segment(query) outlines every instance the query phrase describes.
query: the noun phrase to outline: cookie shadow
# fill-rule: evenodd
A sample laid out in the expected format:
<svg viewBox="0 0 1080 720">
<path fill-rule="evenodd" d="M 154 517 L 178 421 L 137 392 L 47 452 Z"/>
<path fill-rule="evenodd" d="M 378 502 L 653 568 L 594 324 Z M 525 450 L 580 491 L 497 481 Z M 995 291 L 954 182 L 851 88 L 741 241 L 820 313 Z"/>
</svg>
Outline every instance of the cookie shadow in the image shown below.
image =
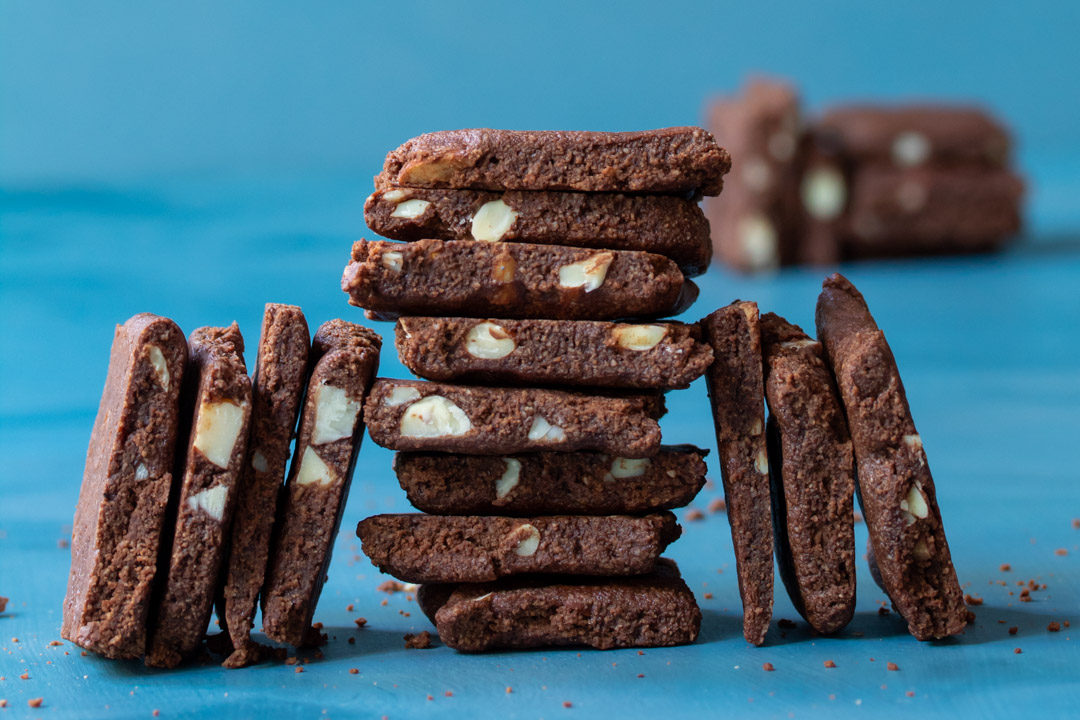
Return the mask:
<svg viewBox="0 0 1080 720">
<path fill-rule="evenodd" d="M 699 645 L 722 641 L 734 638 L 742 638 L 742 616 L 736 616 L 709 609 L 702 609 L 702 622 L 698 637 L 695 643 Z"/>
</svg>

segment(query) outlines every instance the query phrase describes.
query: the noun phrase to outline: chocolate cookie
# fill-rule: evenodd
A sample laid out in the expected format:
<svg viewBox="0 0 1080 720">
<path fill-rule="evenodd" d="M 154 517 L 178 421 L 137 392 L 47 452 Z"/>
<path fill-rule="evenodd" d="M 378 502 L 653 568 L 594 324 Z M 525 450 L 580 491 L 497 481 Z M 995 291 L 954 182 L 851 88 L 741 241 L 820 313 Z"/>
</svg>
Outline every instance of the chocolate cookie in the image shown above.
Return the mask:
<svg viewBox="0 0 1080 720">
<path fill-rule="evenodd" d="M 182 331 L 170 320 L 144 312 L 116 327 L 105 385 L 90 440 L 71 541 L 71 567 L 63 609 L 61 636 L 81 646 L 110 658 L 138 658 L 145 652 L 147 619 L 173 473 L 174 451 L 178 426 L 180 389 L 185 371 L 187 348 Z"/>
<path fill-rule="evenodd" d="M 203 327 L 194 331 L 189 338 L 190 358 L 183 390 L 183 401 L 191 422 L 179 488 L 174 489 L 175 522 L 171 530 L 171 544 L 162 556 L 164 573 L 152 621 L 146 665 L 172 668 L 196 651 L 207 629 L 227 544 L 238 477 L 246 455 L 251 407 L 252 389 L 243 358 L 244 342 L 236 323 L 226 328 Z"/>
<path fill-rule="evenodd" d="M 851 443 L 843 410 L 830 369 L 825 361 L 821 344 L 810 339 L 800 328 L 771 313 L 761 316 L 761 338 L 765 372 L 765 393 L 770 415 L 766 426 L 773 505 L 773 521 L 780 574 L 794 605 L 815 631 L 826 634 L 838 631 L 852 619 L 855 605 L 855 555 L 853 521 L 854 468 Z"/>
<path fill-rule="evenodd" d="M 756 303 L 738 301 L 716 311 L 701 321 L 704 337 L 714 350 L 714 363 L 706 374 L 714 421 L 728 517 L 730 522 L 743 608 L 743 629 L 746 640 L 756 645 L 763 644 L 771 617 L 773 600 L 773 546 L 767 454 L 764 429 L 764 395 L 758 309 Z"/>
<path fill-rule="evenodd" d="M 916 638 L 923 640 L 941 638 L 961 632 L 967 621 L 967 611 L 951 559 L 922 442 L 915 428 L 893 354 L 858 290 L 845 277 L 835 274 L 825 279 L 816 312 L 817 330 L 837 380 L 851 434 L 857 469 L 859 496 L 884 589 Z"/>
<path fill-rule="evenodd" d="M 435 132 L 415 137 L 387 155 L 382 173 L 375 178 L 376 188 L 387 189 L 393 186 L 461 189 L 653 193 L 691 195 L 719 195 L 731 163 L 730 156 L 706 130 L 694 127 L 674 127 L 640 132 L 524 131 L 477 129 Z"/>
<path fill-rule="evenodd" d="M 690 446 L 666 446 L 652 458 L 630 459 L 598 453 L 536 453 L 510 457 L 449 455 L 433 453 L 398 453 L 393 464 L 399 481 L 413 506 L 426 513 L 472 515 L 610 514 L 639 513 L 681 507 L 689 503 L 704 485 L 706 469 L 703 450 Z"/>
<path fill-rule="evenodd" d="M 506 241 L 617 250 L 640 250 L 667 256 L 678 264 L 686 275 L 698 275 L 707 269 L 712 253 L 709 235 L 709 223 L 694 200 L 677 197 L 656 195 L 627 195 L 614 193 L 508 192 L 502 193 L 471 190 L 395 188 L 378 190 L 367 199 L 364 212 L 367 225 L 380 235 L 397 240 L 412 241 L 433 238 L 450 240 Z"/>
<path fill-rule="evenodd" d="M 492 316 L 513 318 L 588 319 L 599 320 L 641 316 L 661 316 L 677 312 L 685 301 L 684 286 L 692 287 L 672 261 L 659 255 L 632 251 L 612 251 L 513 243 L 425 240 L 409 243 L 358 240 L 352 247 L 352 259 L 343 273 L 342 288 L 350 297 L 350 303 L 378 314 Z"/>
<path fill-rule="evenodd" d="M 262 597 L 263 630 L 271 640 L 298 646 L 317 641 L 311 632 L 311 622 L 327 571 L 364 430 L 362 414 L 365 399 L 377 371 L 381 341 L 378 335 L 367 328 L 340 320 L 332 320 L 319 327 L 312 343 L 313 366 L 300 421 L 296 450 L 282 499 L 273 552 Z"/>
<path fill-rule="evenodd" d="M 242 667 L 258 660 L 261 653 L 249 636 L 254 623 L 259 594 L 265 580 L 278 497 L 285 475 L 290 443 L 297 419 L 306 378 L 310 337 L 307 323 L 300 307 L 270 303 L 265 308 L 253 381 L 251 426 L 247 459 L 241 470 L 238 495 L 233 520 L 228 562 L 219 610 L 235 651 L 222 663 L 229 668 Z"/>
<path fill-rule="evenodd" d="M 638 517 L 623 515 L 597 516 L 551 516 L 528 518 L 465 516 L 436 516 L 420 514 L 393 514 L 372 516 L 359 523 L 357 530 L 364 552 L 379 569 L 403 581 L 420 583 L 485 582 L 511 575 L 530 573 L 554 573 L 574 575 L 630 575 L 650 573 L 663 549 L 680 536 L 681 530 L 670 511 Z"/>
<path fill-rule="evenodd" d="M 448 452 L 487 455 L 504 455 L 522 452 L 594 450 L 631 458 L 651 457 L 660 449 L 660 429 L 654 417 L 657 408 L 655 398 L 594 396 L 553 390 L 462 386 L 380 378 L 375 384 L 365 407 L 365 417 L 371 437 L 377 444 L 391 449 Z"/>
<path fill-rule="evenodd" d="M 627 324 L 594 321 L 520 320 L 417 317 L 402 318 L 397 321 L 396 344 L 401 362 L 414 373 L 430 380 L 478 382 L 492 384 L 555 385 L 660 390 L 683 388 L 702 375 L 712 360 L 712 353 L 695 326 L 677 323 Z"/>
<path fill-rule="evenodd" d="M 426 591 L 429 586 L 420 586 L 420 601 L 437 627 L 441 641 L 458 651 L 475 652 L 498 649 L 585 645 L 600 649 L 683 645 L 694 642 L 700 629 L 701 614 L 693 595 L 682 579 L 674 562 L 661 558 L 650 574 L 637 577 L 592 579 L 578 578 L 516 578 L 478 585 L 434 586 L 435 592 Z"/>
</svg>

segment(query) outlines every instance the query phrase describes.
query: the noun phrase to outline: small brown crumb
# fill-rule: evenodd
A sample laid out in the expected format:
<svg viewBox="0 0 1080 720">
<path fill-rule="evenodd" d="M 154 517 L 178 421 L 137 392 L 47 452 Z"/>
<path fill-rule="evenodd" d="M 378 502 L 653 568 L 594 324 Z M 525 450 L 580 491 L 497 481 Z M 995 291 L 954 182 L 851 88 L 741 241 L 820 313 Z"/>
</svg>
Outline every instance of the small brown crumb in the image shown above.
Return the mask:
<svg viewBox="0 0 1080 720">
<path fill-rule="evenodd" d="M 57 547 L 61 549 L 65 549 L 69 547 L 70 543 L 67 539 L 62 538 L 57 540 Z"/>
<path fill-rule="evenodd" d="M 983 604 L 983 598 L 974 596 L 965 593 L 964 598 L 965 603 L 970 606 L 979 606 Z"/>
<path fill-rule="evenodd" d="M 50 646 L 54 647 L 63 645 L 62 641 L 54 640 L 49 643 L 49 647 Z"/>
<path fill-rule="evenodd" d="M 505 689 L 505 693 L 507 694 L 511 694 L 513 691 L 511 686 L 507 686 Z"/>
<path fill-rule="evenodd" d="M 11 640 L 14 643 L 19 643 L 20 641 L 18 637 L 12 637 Z"/>
<path fill-rule="evenodd" d="M 160 715 L 160 710 L 158 709 L 154 709 L 152 712 L 152 716 L 155 717 L 161 716 Z"/>
<path fill-rule="evenodd" d="M 0 699 L 0 708 L 6 708 L 8 703 L 6 699 Z"/>
<path fill-rule="evenodd" d="M 572 708 L 573 706 L 571 702 L 569 701 L 563 701 L 562 706 L 565 708 Z"/>
<path fill-rule="evenodd" d="M 295 657 L 290 656 L 292 657 L 287 657 L 284 662 L 287 665 L 296 665 L 298 661 L 299 660 Z"/>
<path fill-rule="evenodd" d="M 388 601 L 387 599 L 383 599 L 380 604 L 382 606 L 386 606 L 388 605 Z"/>
<path fill-rule="evenodd" d="M 357 617 L 359 618 L 354 619 L 354 623 L 356 624 L 358 628 L 362 628 L 366 626 L 367 622 L 366 618 L 362 617 Z"/>
<path fill-rule="evenodd" d="M 403 591 L 405 586 L 400 582 L 393 580 L 387 580 L 378 585 L 376 589 L 381 592 L 392 594 Z"/>
<path fill-rule="evenodd" d="M 640 674 L 637 674 L 637 678 L 643 678 L 646 676 L 642 673 L 638 673 Z"/>
<path fill-rule="evenodd" d="M 28 700 L 29 707 L 34 708 L 38 708 L 42 707 L 43 703 L 43 697 L 39 697 Z"/>
<path fill-rule="evenodd" d="M 447 697 L 452 697 L 453 695 L 452 691 L 448 690 L 443 694 Z"/>
<path fill-rule="evenodd" d="M 910 690 L 905 693 L 905 695 L 908 697 L 913 697 L 915 696 L 915 692 Z"/>
<path fill-rule="evenodd" d="M 824 662 L 824 667 L 827 668 L 836 668 L 836 663 L 832 660 L 827 660 L 825 661 Z"/>
<path fill-rule="evenodd" d="M 1022 649 L 1018 647 L 1014 649 L 1014 654 L 1022 654 Z"/>
<path fill-rule="evenodd" d="M 1063 621 L 1064 628 L 1069 628 L 1070 626 L 1070 621 L 1068 620 Z"/>
<path fill-rule="evenodd" d="M 1048 624 L 1047 629 L 1050 632 L 1059 632 L 1061 628 L 1060 622 L 1053 621 Z"/>
<path fill-rule="evenodd" d="M 707 508 L 710 513 L 720 513 L 726 511 L 726 503 L 724 499 L 720 498 L 715 498 L 708 504 Z"/>
<path fill-rule="evenodd" d="M 709 592 L 703 594 L 704 599 L 710 600 L 714 597 L 713 593 Z"/>
<path fill-rule="evenodd" d="M 322 622 L 316 622 L 312 624 L 312 629 L 316 631 L 320 631 L 322 630 L 324 626 Z"/>
<path fill-rule="evenodd" d="M 1071 523 L 1072 528 L 1075 529 L 1080 529 L 1080 518 L 1074 518 Z"/>
<path fill-rule="evenodd" d="M 1010 635 L 1016 635 L 1018 632 L 1018 628 L 1017 626 L 1013 626 L 1008 629 L 1009 636 Z"/>
<path fill-rule="evenodd" d="M 888 671 L 897 671 L 899 670 L 899 666 L 893 662 L 887 662 L 886 666 Z"/>
<path fill-rule="evenodd" d="M 774 666 L 771 662 L 763 663 L 762 668 L 765 671 L 769 672 L 776 671 Z"/>
<path fill-rule="evenodd" d="M 1068 550 L 1065 548 L 1059 548 L 1054 551 L 1055 556 L 1064 556 L 1068 555 Z"/>
<path fill-rule="evenodd" d="M 0 613 L 5 612 L 8 601 L 9 603 L 9 598 L 0 595 Z"/>
<path fill-rule="evenodd" d="M 295 669 L 294 673 L 302 673 L 305 671 L 304 670 L 303 666 L 298 665 Z"/>
<path fill-rule="evenodd" d="M 355 644 L 356 640 L 355 637 L 350 636 L 347 640 L 348 644 Z"/>
<path fill-rule="evenodd" d="M 18 677 L 23 680 L 27 680 L 30 679 L 28 672 L 24 672 Z"/>
<path fill-rule="evenodd" d="M 429 701 L 433 701 L 434 699 L 432 695 L 428 694 L 425 698 Z"/>
<path fill-rule="evenodd" d="M 1004 563 L 1000 566 L 999 570 L 1003 572 L 1007 572 L 1011 571 L 1011 565 L 1008 563 Z"/>
<path fill-rule="evenodd" d="M 886 616 L 890 614 L 890 612 L 888 608 L 883 606 L 878 608 L 877 612 L 879 616 Z"/>
<path fill-rule="evenodd" d="M 349 612 L 353 612 L 354 610 L 354 604 L 349 603 L 346 607 L 346 611 Z"/>
<path fill-rule="evenodd" d="M 782 629 L 793 629 L 797 627 L 797 623 L 791 620 L 785 618 L 781 618 L 778 622 L 778 626 Z"/>
<path fill-rule="evenodd" d="M 637 653 L 640 656 L 644 656 L 645 654 L 646 653 L 642 650 L 638 650 Z"/>
<path fill-rule="evenodd" d="M 359 674 L 359 669 L 354 667 L 349 669 L 349 674 L 355 674 L 353 675 Z"/>
<path fill-rule="evenodd" d="M 862 514 L 857 511 L 853 513 L 853 517 L 854 523 L 862 523 L 864 520 Z"/>
<path fill-rule="evenodd" d="M 700 509 L 694 508 L 690 508 L 685 512 L 684 516 L 684 520 L 689 521 L 699 521 L 704 519 L 705 515 Z"/>
<path fill-rule="evenodd" d="M 409 649 L 426 649 L 431 648 L 431 636 L 429 631 L 423 631 L 417 634 L 406 634 L 404 637 L 405 643 L 405 647 Z"/>
</svg>

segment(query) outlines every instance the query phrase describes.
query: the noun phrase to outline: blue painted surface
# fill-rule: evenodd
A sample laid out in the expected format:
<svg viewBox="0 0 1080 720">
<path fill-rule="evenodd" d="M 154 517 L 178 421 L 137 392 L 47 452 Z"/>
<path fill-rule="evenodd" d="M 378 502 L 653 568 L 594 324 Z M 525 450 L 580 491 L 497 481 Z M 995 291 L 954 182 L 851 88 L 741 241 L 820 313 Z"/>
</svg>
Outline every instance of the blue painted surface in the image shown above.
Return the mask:
<svg viewBox="0 0 1080 720">
<path fill-rule="evenodd" d="M 852 265 L 843 270 L 861 287 L 895 351 L 938 486 L 938 495 L 961 581 L 984 600 L 975 626 L 957 640 L 927 644 L 909 638 L 898 619 L 876 615 L 883 598 L 860 563 L 858 616 L 837 638 L 816 638 L 801 628 L 782 634 L 775 626 L 764 649 L 743 642 L 728 525 L 723 514 L 684 524 L 686 536 L 670 548 L 705 612 L 700 641 L 685 648 L 602 652 L 569 650 L 466 656 L 447 649 L 404 650 L 402 634 L 430 628 L 414 603 L 397 594 L 384 607 L 375 586 L 383 579 L 358 552 L 352 529 L 364 515 L 408 507 L 390 469 L 390 453 L 366 441 L 318 616 L 335 639 L 300 675 L 290 666 L 265 665 L 236 672 L 202 665 L 165 673 L 85 656 L 68 643 L 56 647 L 69 552 L 57 543 L 68 536 L 89 432 L 106 369 L 112 325 L 143 309 L 175 317 L 185 329 L 237 320 L 254 345 L 264 301 L 302 304 L 312 326 L 334 317 L 361 319 L 337 287 L 350 243 L 363 229 L 362 204 L 371 180 L 351 174 L 223 181 L 173 182 L 50 192 L 6 190 L 0 197 L 0 307 L 4 308 L 0 369 L 0 594 L 13 598 L 0 623 L 0 698 L 8 699 L 11 718 L 26 715 L 28 698 L 45 697 L 40 717 L 148 718 L 155 708 L 166 718 L 195 717 L 619 717 L 754 716 L 771 717 L 980 717 L 1035 712 L 1047 717 L 1075 716 L 1080 698 L 1078 638 L 1080 627 L 1080 532 L 1069 525 L 1080 513 L 1080 479 L 1075 462 L 1080 411 L 1080 239 L 1029 241 L 1001 256 Z M 717 271 L 702 280 L 702 296 L 691 318 L 740 296 L 810 327 L 822 270 L 795 270 L 748 280 Z M 704 386 L 670 395 L 670 413 L 662 422 L 666 441 L 714 446 Z M 1016 582 L 1033 578 L 1049 587 L 1020 604 Z M 388 344 L 382 373 L 405 377 Z M 783 595 L 777 597 L 776 618 L 797 618 Z M 1048 634 L 1047 623 L 1067 619 L 1074 627 Z M 706 489 L 693 506 L 704 509 L 718 491 Z M 363 632 L 352 624 L 358 615 L 369 619 Z"/>
</svg>

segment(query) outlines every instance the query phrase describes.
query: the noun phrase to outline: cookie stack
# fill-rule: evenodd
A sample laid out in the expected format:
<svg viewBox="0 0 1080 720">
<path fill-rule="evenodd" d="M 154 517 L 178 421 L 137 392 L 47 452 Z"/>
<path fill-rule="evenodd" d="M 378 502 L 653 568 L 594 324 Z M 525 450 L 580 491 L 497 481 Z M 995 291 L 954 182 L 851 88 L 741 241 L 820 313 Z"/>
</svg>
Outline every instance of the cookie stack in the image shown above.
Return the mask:
<svg viewBox="0 0 1080 720">
<path fill-rule="evenodd" d="M 469 130 L 420 135 L 389 154 L 364 211 L 369 226 L 381 235 L 409 242 L 358 241 L 343 275 L 342 289 L 373 318 L 396 319 L 396 345 L 401 362 L 426 381 L 378 379 L 364 409 L 372 440 L 397 452 L 394 469 L 411 502 L 426 514 L 379 515 L 360 522 L 357 532 L 372 563 L 403 581 L 421 583 L 420 602 L 447 645 L 466 651 L 557 644 L 585 644 L 601 648 L 686 643 L 696 638 L 701 613 L 673 563 L 659 556 L 681 532 L 670 509 L 686 505 L 704 485 L 704 450 L 662 446 L 658 418 L 664 413 L 663 391 L 685 387 L 712 363 L 712 353 L 695 327 L 655 319 L 680 312 L 697 294 L 688 276 L 704 271 L 711 257 L 708 224 L 695 202 L 701 194 L 718 194 L 731 160 L 708 133 L 696 127 L 634 133 L 536 132 Z"/>
</svg>

